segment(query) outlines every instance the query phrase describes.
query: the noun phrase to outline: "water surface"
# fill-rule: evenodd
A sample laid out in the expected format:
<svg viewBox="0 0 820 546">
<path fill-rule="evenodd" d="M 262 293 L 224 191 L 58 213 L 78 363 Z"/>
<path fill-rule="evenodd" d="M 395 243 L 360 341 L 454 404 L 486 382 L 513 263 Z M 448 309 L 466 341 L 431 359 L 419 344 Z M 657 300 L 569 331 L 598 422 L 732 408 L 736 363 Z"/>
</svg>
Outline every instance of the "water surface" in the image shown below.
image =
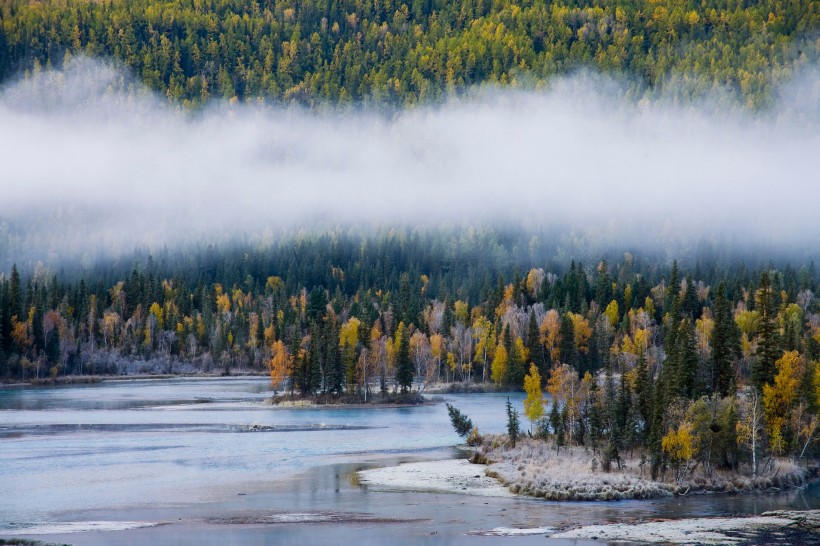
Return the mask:
<svg viewBox="0 0 820 546">
<path fill-rule="evenodd" d="M 353 542 L 364 544 L 448 544 L 487 543 L 544 544 L 544 536 L 506 538 L 470 537 L 467 532 L 502 527 L 556 527 L 600 522 L 757 513 L 778 508 L 820 508 L 818 486 L 777 495 L 724 496 L 718 495 L 607 503 L 556 503 L 525 499 L 491 499 L 448 494 L 370 491 L 356 481 L 357 470 L 377 465 L 461 456 L 443 404 L 398 408 L 275 408 L 264 403 L 270 392 L 265 378 L 221 378 L 106 382 L 94 385 L 0 389 L 0 531 L 50 522 L 127 521 L 174 522 L 160 527 L 127 531 L 50 535 L 45 538 L 78 544 L 110 544 L 114 535 L 121 544 L 241 544 L 333 544 Z M 469 415 L 482 432 L 496 433 L 504 431 L 506 393 L 443 396 Z M 216 525 L 205 522 L 258 515 L 295 512 L 310 514 L 342 514 L 358 520 L 354 523 L 301 523 L 266 525 Z M 520 407 L 522 394 L 510 394 L 512 401 Z"/>
</svg>

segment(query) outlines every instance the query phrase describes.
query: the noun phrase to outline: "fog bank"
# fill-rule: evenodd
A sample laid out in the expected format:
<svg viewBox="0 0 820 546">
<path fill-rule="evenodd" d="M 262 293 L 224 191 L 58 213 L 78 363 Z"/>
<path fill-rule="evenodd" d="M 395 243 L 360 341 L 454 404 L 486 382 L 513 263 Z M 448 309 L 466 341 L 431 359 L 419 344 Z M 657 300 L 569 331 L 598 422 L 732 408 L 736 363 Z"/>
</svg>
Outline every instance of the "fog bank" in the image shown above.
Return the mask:
<svg viewBox="0 0 820 546">
<path fill-rule="evenodd" d="M 770 244 L 804 244 L 820 248 L 820 164 L 820 87 L 817 69 L 808 70 L 780 91 L 776 109 L 755 115 L 716 102 L 682 106 L 661 101 L 626 101 L 622 85 L 601 76 L 587 74 L 556 80 L 544 91 L 485 90 L 443 104 L 385 115 L 372 112 L 311 112 L 293 108 L 215 103 L 201 112 L 187 113 L 145 90 L 121 71 L 95 61 L 76 58 L 65 72 L 46 71 L 8 85 L 0 93 L 0 149 L 3 160 L 0 190 L 0 260 L 55 259 L 91 252 L 121 252 L 138 245 L 152 247 L 194 240 L 215 240 L 338 224 L 518 224 L 527 227 L 585 231 L 613 241 L 640 241 L 650 244 L 670 240 L 736 238 Z"/>
</svg>

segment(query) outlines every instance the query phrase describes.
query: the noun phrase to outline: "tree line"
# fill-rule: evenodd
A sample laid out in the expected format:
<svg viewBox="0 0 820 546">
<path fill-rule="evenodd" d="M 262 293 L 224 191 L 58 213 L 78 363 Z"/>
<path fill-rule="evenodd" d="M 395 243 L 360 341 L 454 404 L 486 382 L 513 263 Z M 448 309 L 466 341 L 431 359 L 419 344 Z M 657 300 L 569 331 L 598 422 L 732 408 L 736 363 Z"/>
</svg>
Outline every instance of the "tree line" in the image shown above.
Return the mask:
<svg viewBox="0 0 820 546">
<path fill-rule="evenodd" d="M 643 258 L 627 252 L 609 260 L 516 268 L 538 260 L 537 244 L 528 238 L 484 231 L 464 233 L 462 237 L 394 231 L 369 237 L 339 233 L 310 236 L 260 248 L 226 247 L 146 256 L 127 273 L 121 260 L 105 261 L 77 276 L 36 267 L 22 276 L 16 267 L 0 275 L 0 377 L 11 381 L 94 373 L 121 373 L 120 362 L 161 361 L 170 369 L 185 364 L 200 371 L 241 370 L 270 373 L 274 388 L 302 396 L 351 396 L 361 398 L 398 391 L 422 391 L 428 384 L 463 382 L 521 388 L 532 394 L 526 413 L 536 430 L 553 436 L 559 445 L 590 443 L 603 451 L 603 465 L 618 464 L 619 454 L 640 444 L 651 447 L 653 472 L 672 459 L 685 470 L 697 451 L 715 467 L 739 464 L 746 441 L 752 453 L 813 453 L 820 392 L 820 311 L 815 264 L 749 267 L 741 262 L 695 261 L 687 267 L 657 257 Z M 545 387 L 552 401 L 549 413 L 534 399 Z"/>
<path fill-rule="evenodd" d="M 117 59 L 149 87 L 187 106 L 201 104 L 211 97 L 248 101 L 294 102 L 307 105 L 360 103 L 406 105 L 435 101 L 478 84 L 540 86 L 551 76 L 589 67 L 631 80 L 634 94 L 659 92 L 691 98 L 719 89 L 755 109 L 771 100 L 773 86 L 790 78 L 801 64 L 817 60 L 817 44 L 812 35 L 818 27 L 817 4 L 809 0 L 700 0 L 635 0 L 560 0 L 556 1 L 466 0 L 447 2 L 440 0 L 300 0 L 64 0 L 45 2 L 8 0 L 0 4 L 0 81 L 20 72 L 60 66 L 71 56 L 81 55 Z"/>
</svg>

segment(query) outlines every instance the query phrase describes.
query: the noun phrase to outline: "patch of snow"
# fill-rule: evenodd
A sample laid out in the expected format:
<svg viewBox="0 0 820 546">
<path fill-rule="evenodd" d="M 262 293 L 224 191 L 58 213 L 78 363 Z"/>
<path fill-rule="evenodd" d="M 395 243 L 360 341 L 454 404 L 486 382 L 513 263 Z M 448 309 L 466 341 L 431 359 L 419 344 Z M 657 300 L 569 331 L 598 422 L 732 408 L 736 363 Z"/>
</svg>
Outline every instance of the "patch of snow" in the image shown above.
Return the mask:
<svg viewBox="0 0 820 546">
<path fill-rule="evenodd" d="M 706 518 L 686 519 L 638 524 L 624 524 L 592 525 L 552 535 L 551 538 L 574 539 L 594 539 L 606 541 L 624 541 L 654 543 L 696 544 L 707 544 L 712 545 L 744 542 L 743 539 L 726 535 L 724 531 L 752 531 L 759 527 L 774 527 L 791 525 L 793 521 L 785 518 L 768 516 L 759 516 L 755 517 L 723 518 Z"/>
<path fill-rule="evenodd" d="M 439 492 L 502 497 L 515 496 L 497 480 L 485 475 L 485 465 L 472 464 L 466 460 L 441 460 L 403 464 L 398 466 L 365 470 L 359 472 L 360 482 L 378 490 L 406 490 L 428 492 Z"/>
<path fill-rule="evenodd" d="M 478 536 L 523 536 L 547 534 L 554 533 L 555 529 L 550 527 L 528 528 L 517 528 L 498 527 L 485 531 L 472 531 L 467 534 Z"/>
</svg>

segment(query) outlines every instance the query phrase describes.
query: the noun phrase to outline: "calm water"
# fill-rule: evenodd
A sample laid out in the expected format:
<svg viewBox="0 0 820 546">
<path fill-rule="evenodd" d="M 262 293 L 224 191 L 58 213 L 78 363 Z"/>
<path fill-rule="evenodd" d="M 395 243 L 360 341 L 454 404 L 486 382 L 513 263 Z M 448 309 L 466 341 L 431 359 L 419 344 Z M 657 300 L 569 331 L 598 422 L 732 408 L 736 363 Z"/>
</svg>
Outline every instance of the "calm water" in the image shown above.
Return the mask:
<svg viewBox="0 0 820 546">
<path fill-rule="evenodd" d="M 284 409 L 264 405 L 269 383 L 262 378 L 106 382 L 87 386 L 0 389 L 0 531 L 44 522 L 103 521 L 170 521 L 176 524 L 147 529 L 48 536 L 76 544 L 108 544 L 115 535 L 122 544 L 223 544 L 238 543 L 267 544 L 401 543 L 462 544 L 471 540 L 544 544 L 544 537 L 498 539 L 467 537 L 466 532 L 497 527 L 537 527 L 643 518 L 755 513 L 779 507 L 820 507 L 818 487 L 786 494 L 736 497 L 716 496 L 609 503 L 552 503 L 520 499 L 487 499 L 457 495 L 375 492 L 357 484 L 354 472 L 363 468 L 406 461 L 460 456 L 453 447 L 460 439 L 453 433 L 443 404 L 409 408 Z M 258 525 L 201 525 L 208 518 L 274 512 L 333 512 L 418 521 L 389 523 Z M 483 432 L 502 432 L 505 422 L 505 394 L 477 394 L 444 396 L 470 416 Z M 520 408 L 521 395 L 510 395 Z"/>
</svg>

